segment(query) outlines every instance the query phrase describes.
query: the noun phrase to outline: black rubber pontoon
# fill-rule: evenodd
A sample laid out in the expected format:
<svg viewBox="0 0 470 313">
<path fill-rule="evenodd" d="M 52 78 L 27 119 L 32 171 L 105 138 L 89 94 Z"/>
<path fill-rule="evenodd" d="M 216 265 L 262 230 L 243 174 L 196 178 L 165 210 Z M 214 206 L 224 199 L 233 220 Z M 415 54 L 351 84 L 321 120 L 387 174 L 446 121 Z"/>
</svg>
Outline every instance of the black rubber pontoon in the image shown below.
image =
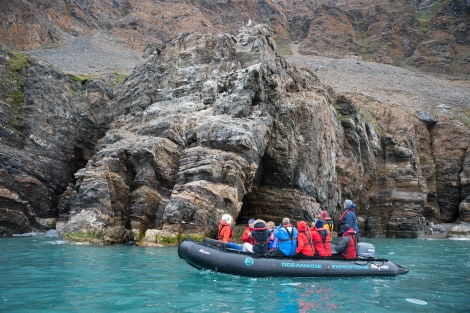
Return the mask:
<svg viewBox="0 0 470 313">
<path fill-rule="evenodd" d="M 183 259 L 189 264 L 199 270 L 208 270 L 228 274 L 253 277 L 273 277 L 277 276 L 298 277 L 324 277 L 347 276 L 394 276 L 408 273 L 408 269 L 386 259 L 367 257 L 369 258 L 346 259 L 337 256 L 329 257 L 269 257 L 231 249 L 227 248 L 226 244 L 217 240 L 207 239 L 202 242 L 186 239 L 179 244 L 178 251 L 179 257 Z"/>
</svg>

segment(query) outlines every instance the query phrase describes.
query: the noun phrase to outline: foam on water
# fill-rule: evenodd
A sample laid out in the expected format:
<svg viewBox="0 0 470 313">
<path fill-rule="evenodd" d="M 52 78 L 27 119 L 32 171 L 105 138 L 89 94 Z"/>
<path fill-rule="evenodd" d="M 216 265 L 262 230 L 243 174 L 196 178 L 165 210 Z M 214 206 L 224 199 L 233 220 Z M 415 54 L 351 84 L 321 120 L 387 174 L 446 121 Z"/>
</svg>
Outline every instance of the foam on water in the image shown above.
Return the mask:
<svg viewBox="0 0 470 313">
<path fill-rule="evenodd" d="M 406 301 L 408 301 L 408 302 L 420 305 L 427 305 L 427 302 L 422 300 L 417 299 L 407 298 Z"/>
</svg>

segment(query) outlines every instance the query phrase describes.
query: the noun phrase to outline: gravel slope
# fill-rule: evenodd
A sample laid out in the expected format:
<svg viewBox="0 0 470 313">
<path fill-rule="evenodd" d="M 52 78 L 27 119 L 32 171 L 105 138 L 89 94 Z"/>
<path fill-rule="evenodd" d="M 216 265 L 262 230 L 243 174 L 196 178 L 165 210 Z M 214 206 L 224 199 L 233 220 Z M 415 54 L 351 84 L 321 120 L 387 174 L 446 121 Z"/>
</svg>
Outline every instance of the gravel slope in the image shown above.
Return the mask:
<svg viewBox="0 0 470 313">
<path fill-rule="evenodd" d="M 120 43 L 117 39 L 98 33 L 92 36 L 88 36 L 76 37 L 63 33 L 65 40 L 56 46 L 40 48 L 24 52 L 38 59 L 46 61 L 54 65 L 67 73 L 78 75 L 89 75 L 107 73 L 119 73 L 130 74 L 135 66 L 141 62 L 142 52 L 131 48 L 125 45 Z"/>
<path fill-rule="evenodd" d="M 347 92 L 358 93 L 373 97 L 383 102 L 402 106 L 415 111 L 429 111 L 436 115 L 447 114 L 463 114 L 470 109 L 470 80 L 460 79 L 448 79 L 428 74 L 420 73 L 393 66 L 349 59 L 333 59 L 317 57 L 293 55 L 286 58 L 290 63 L 309 68 L 318 76 L 323 83 L 330 86 L 337 92 Z"/>
<path fill-rule="evenodd" d="M 412 71 L 397 67 L 375 63 L 359 61 L 351 59 L 333 59 L 311 56 L 302 56 L 297 53 L 297 45 L 291 45 L 292 55 L 285 57 L 290 63 L 311 69 L 325 85 L 329 85 L 337 92 L 349 92 L 358 93 L 373 97 L 383 102 L 402 106 L 413 111 L 428 111 L 438 116 L 444 114 L 463 116 L 470 122 L 470 76 L 451 79 Z M 143 53 L 122 44 L 114 38 L 108 37 L 104 34 L 99 33 L 93 36 L 75 37 L 68 35 L 62 44 L 54 47 L 36 49 L 26 52 L 34 57 L 48 62 L 68 73 L 86 75 L 110 73 L 131 73 L 133 68 L 141 62 Z"/>
</svg>

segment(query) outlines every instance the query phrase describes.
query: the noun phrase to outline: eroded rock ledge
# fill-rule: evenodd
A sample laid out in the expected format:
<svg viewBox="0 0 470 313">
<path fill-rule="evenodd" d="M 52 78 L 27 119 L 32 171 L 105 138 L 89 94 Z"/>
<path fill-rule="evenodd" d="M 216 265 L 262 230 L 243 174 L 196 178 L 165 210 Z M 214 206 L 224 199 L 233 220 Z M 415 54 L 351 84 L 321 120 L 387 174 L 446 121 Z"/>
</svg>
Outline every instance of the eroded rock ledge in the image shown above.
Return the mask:
<svg viewBox="0 0 470 313">
<path fill-rule="evenodd" d="M 426 113 L 416 116 L 397 107 L 381 103 L 370 97 L 337 95 L 321 83 L 311 71 L 292 66 L 276 53 L 271 30 L 265 24 L 242 28 L 238 36 L 185 33 L 146 53 L 144 62 L 111 93 L 109 86 L 97 80 L 78 83 L 67 76 L 54 71 L 36 63 L 24 71 L 26 77 L 24 113 L 42 104 L 46 116 L 34 114 L 23 116 L 24 127 L 16 142 L 1 144 L 9 148 L 0 152 L 2 164 L 1 200 L 2 233 L 7 235 L 19 229 L 46 227 L 44 219 L 54 222 L 60 234 L 69 239 L 100 244 L 123 243 L 134 240 L 146 245 L 172 242 L 182 235 L 202 236 L 214 232 L 222 213 L 230 213 L 243 224 L 250 215 L 278 222 L 284 217 L 312 220 L 320 209 L 327 209 L 337 221 L 341 212 L 341 203 L 347 197 L 357 202 L 363 235 L 377 237 L 418 237 L 423 230 L 425 220 L 439 222 L 470 221 L 470 153 L 468 149 L 470 134 L 468 126 L 451 117 L 432 118 Z M 34 89 L 48 90 L 58 90 L 47 95 L 53 98 L 53 108 L 32 93 Z M 52 171 L 40 172 L 31 170 L 51 163 L 53 159 L 61 175 Z M 29 156 L 30 161 L 13 163 L 20 156 Z M 52 82 L 41 81 L 42 77 L 52 77 Z M 11 218 L 13 213 L 24 219 Z M 54 86 L 56 80 L 64 83 Z"/>
</svg>

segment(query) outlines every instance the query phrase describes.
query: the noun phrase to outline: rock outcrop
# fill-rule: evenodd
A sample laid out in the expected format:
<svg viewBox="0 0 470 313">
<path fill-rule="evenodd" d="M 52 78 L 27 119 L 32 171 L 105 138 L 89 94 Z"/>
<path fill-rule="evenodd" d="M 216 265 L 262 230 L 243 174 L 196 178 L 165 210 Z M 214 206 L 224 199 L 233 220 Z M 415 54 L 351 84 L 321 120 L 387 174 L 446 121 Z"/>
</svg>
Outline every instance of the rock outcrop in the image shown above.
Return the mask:
<svg viewBox="0 0 470 313">
<path fill-rule="evenodd" d="M 469 127 L 456 118 L 424 112 L 414 115 L 396 105 L 384 104 L 370 97 L 335 94 L 310 71 L 292 66 L 277 52 L 272 30 L 264 24 L 240 28 L 239 36 L 184 33 L 165 44 L 146 50 L 145 59 L 126 80 L 113 88 L 99 80 L 82 81 L 29 58 L 26 66 L 12 68 L 11 54 L 3 53 L 2 80 L 2 108 L 7 118 L 1 132 L 0 229 L 3 236 L 33 228 L 48 228 L 54 222 L 59 233 L 67 239 L 101 244 L 122 243 L 135 240 L 143 244 L 165 243 L 184 235 L 200 236 L 214 233 L 222 213 L 230 213 L 243 224 L 250 215 L 279 223 L 285 215 L 294 220 L 312 220 L 320 209 L 327 209 L 336 221 L 340 217 L 343 199 L 350 198 L 357 202 L 363 236 L 416 238 L 424 228 L 425 220 L 453 222 L 457 219 L 469 221 Z M 16 89 L 24 92 L 24 101 L 15 102 L 9 92 Z"/>
<path fill-rule="evenodd" d="M 64 191 L 75 183 L 74 173 L 85 165 L 92 154 L 96 141 L 103 135 L 106 124 L 105 104 L 113 98 L 112 87 L 100 80 L 90 81 L 81 81 L 70 75 L 66 75 L 50 65 L 36 61 L 23 54 L 2 49 L 0 55 L 0 107 L 1 111 L 0 146 L 0 234 L 6 236 L 38 229 L 54 227 L 59 213 L 59 200 Z"/>
<path fill-rule="evenodd" d="M 146 59 L 118 89 L 115 101 L 110 106 L 111 128 L 96 146 L 96 152 L 85 169 L 79 171 L 76 192 L 70 204 L 70 211 L 81 212 L 64 226 L 62 233 L 82 232 L 84 220 L 88 220 L 91 211 L 98 216 L 107 215 L 101 223 L 114 225 L 117 219 L 129 229 L 140 231 L 157 227 L 169 233 L 202 233 L 215 230 L 221 214 L 226 212 L 238 217 L 245 206 L 245 214 L 280 216 L 288 214 L 295 219 L 310 218 L 316 214 L 319 198 L 327 206 L 334 206 L 341 198 L 336 184 L 335 159 L 328 147 L 336 144 L 335 120 L 332 100 L 312 73 L 297 70 L 276 54 L 272 31 L 265 26 L 243 28 L 238 37 L 205 35 L 191 33 L 183 34 L 151 52 Z M 270 204 L 273 210 L 259 208 L 260 200 Z M 96 232 L 92 225 L 88 231 Z"/>
</svg>

